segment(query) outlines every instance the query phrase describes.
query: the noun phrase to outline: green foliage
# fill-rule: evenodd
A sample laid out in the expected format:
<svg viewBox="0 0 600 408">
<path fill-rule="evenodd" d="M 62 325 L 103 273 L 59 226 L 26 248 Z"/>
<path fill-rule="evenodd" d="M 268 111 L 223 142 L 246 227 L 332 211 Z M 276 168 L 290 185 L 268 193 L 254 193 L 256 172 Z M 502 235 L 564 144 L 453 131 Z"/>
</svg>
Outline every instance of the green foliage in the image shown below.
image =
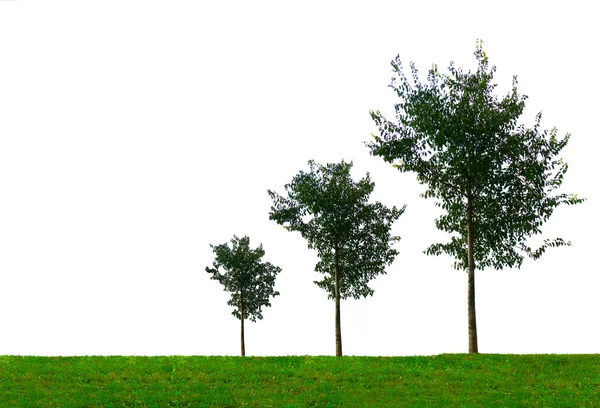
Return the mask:
<svg viewBox="0 0 600 408">
<path fill-rule="evenodd" d="M 378 202 L 368 204 L 368 199 L 375 186 L 368 175 L 355 183 L 350 176 L 351 163 L 342 162 L 335 164 L 320 165 L 311 160 L 309 164 L 310 172 L 300 171 L 286 187 L 287 197 L 268 190 L 273 202 L 269 218 L 291 231 L 299 231 L 308 242 L 308 248 L 317 250 L 320 260 L 315 267 L 315 271 L 322 273 L 326 276 L 320 281 L 314 281 L 317 285 L 328 292 L 330 298 L 335 298 L 334 281 L 334 272 L 336 261 L 341 268 L 340 285 L 340 295 L 342 299 L 349 297 L 358 298 L 373 294 L 367 283 L 377 275 L 385 273 L 385 266 L 391 264 L 398 252 L 390 247 L 392 242 L 399 241 L 401 237 L 391 236 L 391 225 L 405 210 L 394 207 L 390 209 Z"/>
<path fill-rule="evenodd" d="M 224 290 L 232 293 L 231 298 L 227 304 L 235 308 L 232 314 L 239 319 L 249 319 L 254 322 L 263 318 L 261 309 L 263 306 L 270 307 L 269 297 L 280 295 L 274 288 L 276 275 L 281 272 L 281 268 L 275 266 L 268 262 L 260 263 L 265 253 L 261 243 L 257 249 L 250 249 L 248 237 L 238 238 L 235 234 L 231 242 L 232 248 L 227 243 L 215 246 L 211 245 L 216 257 L 212 268 L 206 266 L 206 272 L 212 274 L 211 279 L 217 280 L 224 286 Z M 240 303 L 243 299 L 243 317 L 240 312 Z M 220 273 L 221 266 L 226 273 Z"/>
<path fill-rule="evenodd" d="M 516 124 L 524 109 L 526 97 L 517 93 L 517 77 L 513 78 L 512 90 L 502 98 L 495 96 L 493 79 L 495 67 L 490 68 L 480 40 L 474 53 L 478 64 L 477 72 L 464 72 L 450 63 L 449 75 L 440 73 L 435 65 L 430 69 L 425 84 L 419 81 L 417 68 L 411 63 L 412 81 L 405 76 L 399 56 L 391 64 L 396 75 L 390 86 L 402 100 L 396 106 L 396 123 L 385 119 L 378 110 L 370 113 L 380 131 L 367 146 L 373 155 L 379 156 L 402 171 L 416 171 L 418 182 L 428 185 L 423 197 L 437 199 L 436 204 L 446 212 L 436 220 L 436 228 L 453 234 L 449 242 L 433 244 L 424 252 L 431 255 L 450 254 L 456 261 L 454 265 L 456 269 L 467 269 L 467 201 L 473 202 L 474 261 L 478 268 L 520 267 L 525 256 L 538 259 L 548 247 L 571 245 L 560 238 L 544 240 L 542 246 L 534 250 L 525 244 L 530 236 L 542 233 L 540 228 L 559 204 L 577 204 L 585 201 L 573 194 L 552 194 L 560 186 L 568 167 L 557 155 L 566 145 L 570 136 L 557 137 L 557 130 L 540 130 L 541 113 L 537 115 L 533 129 Z"/>
<path fill-rule="evenodd" d="M 319 407 L 332 406 L 355 407 L 373 406 L 456 407 L 466 406 L 529 407 L 596 407 L 600 396 L 600 355 L 487 355 L 453 355 L 398 357 L 346 357 L 342 358 L 309 356 L 268 357 L 216 357 L 194 356 L 142 357 L 127 356 L 56 357 L 0 356 L 0 406 L 13 408 L 38 407 L 91 407 L 138 407 L 143 408 L 166 407 Z"/>
</svg>

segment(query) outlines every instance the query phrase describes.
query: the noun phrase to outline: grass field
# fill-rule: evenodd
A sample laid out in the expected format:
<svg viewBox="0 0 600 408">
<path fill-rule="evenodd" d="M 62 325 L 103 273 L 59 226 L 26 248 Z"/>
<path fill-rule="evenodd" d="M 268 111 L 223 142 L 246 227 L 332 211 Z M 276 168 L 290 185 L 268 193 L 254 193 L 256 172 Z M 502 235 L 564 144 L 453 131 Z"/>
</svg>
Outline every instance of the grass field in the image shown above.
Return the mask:
<svg viewBox="0 0 600 408">
<path fill-rule="evenodd" d="M 320 357 L 300 356 L 278 357 L 200 357 L 196 356 L 140 357 L 113 356 L 67 357 L 0 356 L 0 407 L 286 407 L 335 407 L 385 406 L 444 407 L 600 407 L 600 355 L 452 355 L 422 357 Z"/>
</svg>

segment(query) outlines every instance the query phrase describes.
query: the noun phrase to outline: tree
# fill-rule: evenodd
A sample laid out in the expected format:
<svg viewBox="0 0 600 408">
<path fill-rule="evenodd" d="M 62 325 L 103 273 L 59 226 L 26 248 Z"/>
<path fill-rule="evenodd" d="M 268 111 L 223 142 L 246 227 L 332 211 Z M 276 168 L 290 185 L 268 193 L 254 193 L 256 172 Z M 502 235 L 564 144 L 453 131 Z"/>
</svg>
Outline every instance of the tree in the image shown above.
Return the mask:
<svg viewBox="0 0 600 408">
<path fill-rule="evenodd" d="M 210 245 L 216 255 L 216 259 L 213 263 L 213 268 L 206 267 L 206 272 L 212 274 L 211 279 L 217 280 L 224 286 L 224 290 L 232 293 L 231 298 L 227 304 L 236 308 L 231 313 L 241 321 L 241 356 L 245 356 L 244 320 L 249 319 L 253 322 L 263 318 L 261 308 L 265 306 L 270 307 L 269 297 L 279 296 L 279 292 L 273 290 L 276 276 L 282 270 L 268 262 L 261 264 L 261 259 L 265 253 L 261 243 L 257 249 L 250 249 L 248 237 L 238 238 L 235 234 L 231 242 L 232 248 L 227 243 L 215 246 Z M 222 266 L 225 272 L 221 274 L 219 270 Z"/>
<path fill-rule="evenodd" d="M 418 182 L 428 185 L 423 197 L 437 199 L 435 204 L 446 212 L 435 221 L 437 228 L 453 234 L 449 242 L 433 244 L 424 251 L 428 255 L 448 254 L 455 258 L 454 268 L 468 271 L 468 328 L 470 353 L 478 353 L 475 305 L 475 269 L 514 267 L 520 268 L 524 257 L 539 258 L 547 248 L 571 244 L 560 238 L 545 239 L 539 248 L 534 250 L 526 244 L 526 239 L 541 232 L 540 228 L 559 204 L 577 204 L 585 201 L 573 194 L 552 194 L 561 184 L 568 167 L 557 155 L 567 144 L 570 134 L 561 139 L 557 137 L 557 129 L 540 131 L 541 113 L 537 115 L 533 129 L 516 124 L 523 111 L 526 97 L 517 93 L 517 78 L 513 76 L 512 91 L 500 99 L 492 93 L 497 85 L 492 82 L 496 67 L 489 68 L 488 58 L 482 48 L 482 43 L 479 39 L 474 54 L 478 64 L 477 71 L 465 73 L 450 62 L 449 75 L 440 74 L 434 64 L 428 74 L 426 83 L 420 83 L 416 67 L 411 62 L 412 82 L 404 75 L 399 56 L 391 63 L 399 79 L 393 78 L 390 86 L 402 100 L 395 106 L 397 123 L 385 119 L 379 111 L 370 112 L 381 134 L 366 144 L 372 155 L 379 156 L 403 172 L 416 172 Z"/>
<path fill-rule="evenodd" d="M 327 291 L 329 299 L 335 299 L 335 318 L 336 356 L 342 356 L 342 344 L 340 318 L 340 299 L 365 297 L 374 293 L 367 283 L 377 275 L 386 273 L 384 268 L 393 261 L 398 252 L 391 248 L 391 244 L 401 238 L 390 235 L 391 225 L 405 210 L 394 207 L 390 209 L 378 202 L 370 204 L 366 202 L 375 187 L 368 174 L 356 184 L 352 179 L 349 172 L 353 164 L 344 162 L 323 166 L 309 160 L 310 173 L 300 171 L 286 187 L 287 197 L 281 196 L 271 190 L 267 191 L 274 202 L 269 217 L 290 231 L 299 231 L 308 242 L 309 249 L 316 249 L 320 260 L 315 267 L 315 271 L 325 274 L 323 280 L 314 282 L 321 288 Z"/>
</svg>

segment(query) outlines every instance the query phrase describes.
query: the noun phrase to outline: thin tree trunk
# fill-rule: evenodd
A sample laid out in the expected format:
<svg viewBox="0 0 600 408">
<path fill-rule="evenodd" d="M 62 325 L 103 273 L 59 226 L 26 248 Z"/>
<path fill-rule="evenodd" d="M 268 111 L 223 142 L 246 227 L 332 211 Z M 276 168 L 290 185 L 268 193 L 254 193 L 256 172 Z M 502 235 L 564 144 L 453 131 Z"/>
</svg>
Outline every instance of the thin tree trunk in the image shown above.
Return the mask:
<svg viewBox="0 0 600 408">
<path fill-rule="evenodd" d="M 335 323 L 336 345 L 336 357 L 342 357 L 342 345 L 341 330 L 340 307 L 340 293 L 339 289 L 340 279 L 340 267 L 338 259 L 338 251 L 336 248 L 335 253 Z"/>
<path fill-rule="evenodd" d="M 244 328 L 244 318 L 243 297 L 243 292 L 244 291 L 240 292 L 240 301 L 241 331 L 241 356 L 244 357 L 245 355 L 245 349 Z"/>
<path fill-rule="evenodd" d="M 469 191 L 467 199 L 467 223 L 468 245 L 468 323 L 469 345 L 469 353 L 478 353 L 477 327 L 476 322 L 475 295 L 475 274 L 474 247 L 473 242 L 474 236 L 473 213 L 473 207 L 471 191 Z"/>
</svg>

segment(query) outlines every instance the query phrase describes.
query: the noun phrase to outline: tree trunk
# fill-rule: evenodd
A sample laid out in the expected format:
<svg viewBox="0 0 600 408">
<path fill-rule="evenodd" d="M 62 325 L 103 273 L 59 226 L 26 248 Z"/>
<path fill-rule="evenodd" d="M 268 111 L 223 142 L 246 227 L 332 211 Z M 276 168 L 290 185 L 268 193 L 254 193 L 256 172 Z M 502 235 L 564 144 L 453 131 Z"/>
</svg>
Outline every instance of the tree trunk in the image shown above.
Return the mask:
<svg viewBox="0 0 600 408">
<path fill-rule="evenodd" d="M 335 324 L 336 346 L 336 357 L 342 357 L 342 345 L 341 330 L 340 307 L 340 290 L 339 292 L 340 275 L 341 271 L 338 259 L 338 251 L 336 248 L 335 253 Z"/>
<path fill-rule="evenodd" d="M 467 199 L 467 218 L 468 252 L 468 323 L 469 345 L 469 353 L 478 353 L 477 327 L 476 322 L 475 295 L 475 274 L 474 247 L 473 242 L 474 236 L 473 213 L 473 207 L 471 191 L 469 191 Z"/>
<path fill-rule="evenodd" d="M 244 291 L 240 292 L 240 301 L 241 331 L 241 356 L 244 357 L 245 355 L 245 349 L 244 328 L 244 318 L 243 297 L 243 292 Z"/>
</svg>

